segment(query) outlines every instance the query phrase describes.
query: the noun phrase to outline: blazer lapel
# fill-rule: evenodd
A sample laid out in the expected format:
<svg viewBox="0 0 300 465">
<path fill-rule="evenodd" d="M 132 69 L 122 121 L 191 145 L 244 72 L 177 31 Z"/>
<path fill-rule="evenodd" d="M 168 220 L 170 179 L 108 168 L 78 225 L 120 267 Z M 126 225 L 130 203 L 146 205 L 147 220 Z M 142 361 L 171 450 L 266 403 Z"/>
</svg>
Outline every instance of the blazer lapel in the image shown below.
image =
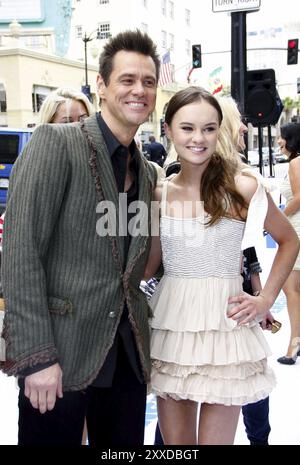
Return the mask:
<svg viewBox="0 0 300 465">
<path fill-rule="evenodd" d="M 113 203 L 115 207 L 116 217 L 116 235 L 109 237 L 118 266 L 123 272 L 124 250 L 123 238 L 119 234 L 119 195 L 114 174 L 110 155 L 108 151 L 101 132 L 95 115 L 85 119 L 81 125 L 82 131 L 86 134 L 91 151 L 89 162 L 94 180 L 97 194 L 98 202 L 105 200 Z"/>
</svg>

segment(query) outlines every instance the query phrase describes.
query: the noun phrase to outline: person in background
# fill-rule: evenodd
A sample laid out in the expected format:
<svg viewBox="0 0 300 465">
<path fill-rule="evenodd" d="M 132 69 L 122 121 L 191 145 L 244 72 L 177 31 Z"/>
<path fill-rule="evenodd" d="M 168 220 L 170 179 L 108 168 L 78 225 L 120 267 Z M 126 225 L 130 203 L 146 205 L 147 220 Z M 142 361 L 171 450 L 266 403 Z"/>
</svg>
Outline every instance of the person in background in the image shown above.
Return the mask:
<svg viewBox="0 0 300 465">
<path fill-rule="evenodd" d="M 163 168 L 158 164 L 155 162 L 150 161 L 146 156 L 146 159 L 151 163 L 152 163 L 155 168 L 157 172 L 157 179 L 160 180 L 164 178 L 165 178 L 165 172 Z M 136 136 L 135 138 L 135 142 L 137 146 L 137 147 L 144 157 L 142 144 L 140 139 Z"/>
<path fill-rule="evenodd" d="M 148 159 L 153 162 L 157 163 L 158 165 L 162 167 L 166 158 L 167 154 L 165 149 L 163 145 L 160 143 L 156 141 L 155 137 L 152 135 L 150 136 L 149 137 L 149 142 L 150 142 L 147 146 Z"/>
<path fill-rule="evenodd" d="M 269 421 L 269 396 L 259 401 L 242 406 L 243 419 L 247 436 L 251 445 L 268 445 L 268 440 L 271 429 Z M 247 127 L 243 122 L 237 104 L 233 98 L 223 96 L 218 98 L 223 114 L 223 119 L 221 127 L 227 134 L 240 154 L 242 161 L 246 161 L 243 152 L 246 148 L 245 141 L 245 135 L 248 131 Z M 243 291 L 251 295 L 258 295 L 262 288 L 259 274 L 262 270 L 257 258 L 255 247 L 251 247 L 243 251 L 243 265 L 242 269 L 243 283 Z M 271 330 L 271 323 L 274 319 L 269 311 L 266 319 L 269 322 L 263 321 L 260 325 L 265 329 Z"/>
<path fill-rule="evenodd" d="M 160 237 L 153 237 L 145 278 L 154 276 L 163 259 L 164 274 L 150 301 L 153 314 L 152 322 L 151 353 L 152 364 L 151 389 L 157 396 L 159 422 L 165 444 L 233 444 L 241 405 L 261 400 L 267 396 L 275 384 L 274 375 L 267 365 L 268 347 L 258 322 L 265 319 L 292 267 L 299 248 L 299 241 L 293 229 L 264 189 L 263 180 L 257 173 L 242 166 L 237 153 L 230 140 L 221 133 L 222 111 L 216 99 L 202 88 L 192 86 L 175 94 L 169 102 L 165 117 L 167 136 L 172 139 L 181 164 L 181 171 L 165 181 L 155 190 L 155 199 L 161 202 Z M 262 230 L 265 225 L 279 244 L 270 274 L 260 296 L 252 296 L 242 292 L 242 279 L 240 275 L 241 249 L 250 247 L 256 237 L 258 228 Z M 202 404 L 198 423 L 198 403 Z M 182 208 L 188 200 L 190 209 Z"/>
<path fill-rule="evenodd" d="M 289 167 L 288 172 L 283 181 L 280 187 L 280 191 L 286 200 L 286 205 L 283 211 L 295 229 L 300 239 L 300 123 L 293 122 L 281 126 L 280 131 L 280 136 L 277 141 L 282 153 L 288 156 Z M 287 306 L 290 323 L 290 328 L 291 332 L 286 354 L 277 360 L 280 364 L 291 365 L 295 364 L 297 357 L 300 356 L 300 254 L 299 254 L 292 271 L 284 284 L 283 288 L 287 301 Z"/>
<path fill-rule="evenodd" d="M 79 91 L 69 88 L 63 88 L 63 87 L 55 90 L 48 94 L 42 104 L 38 117 L 38 121 L 40 124 L 45 123 L 67 123 L 78 122 L 95 113 L 95 109 L 85 94 Z"/>
<path fill-rule="evenodd" d="M 19 444 L 46 444 L 81 445 L 85 416 L 87 420 L 89 446 L 117 445 L 135 446 L 143 444 L 147 385 L 150 373 L 148 308 L 146 300 L 139 290 L 150 248 L 150 235 L 137 234 L 131 223 L 142 221 L 132 207 L 139 199 L 148 209 L 143 219 L 149 227 L 151 218 L 150 204 L 157 177 L 155 167 L 141 157 L 134 140 L 138 127 L 147 120 L 155 107 L 160 61 L 155 45 L 148 35 L 138 30 L 121 32 L 107 41 L 100 56 L 97 86 L 102 111 L 82 120 L 85 113 L 80 113 L 80 123 L 64 124 L 41 124 L 35 130 L 22 155 L 17 159 L 11 175 L 3 239 L 3 287 L 6 306 L 3 335 L 7 348 L 7 360 L 0 366 L 5 373 L 19 377 Z M 112 229 L 107 230 L 105 213 L 108 202 L 118 213 L 118 218 L 111 218 Z M 122 218 L 122 228 L 113 229 L 113 221 Z M 120 207 L 119 194 L 126 199 Z"/>
</svg>

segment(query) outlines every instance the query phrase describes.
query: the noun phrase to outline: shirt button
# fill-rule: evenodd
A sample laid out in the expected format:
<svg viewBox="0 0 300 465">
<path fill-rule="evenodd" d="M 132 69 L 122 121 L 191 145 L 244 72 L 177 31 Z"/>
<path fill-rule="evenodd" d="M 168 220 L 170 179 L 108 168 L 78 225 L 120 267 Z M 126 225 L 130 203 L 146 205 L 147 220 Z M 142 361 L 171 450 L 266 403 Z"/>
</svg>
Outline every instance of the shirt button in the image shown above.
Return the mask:
<svg viewBox="0 0 300 465">
<path fill-rule="evenodd" d="M 115 311 L 111 311 L 111 313 L 110 311 L 108 316 L 111 318 L 115 318 L 116 314 L 116 312 Z"/>
</svg>

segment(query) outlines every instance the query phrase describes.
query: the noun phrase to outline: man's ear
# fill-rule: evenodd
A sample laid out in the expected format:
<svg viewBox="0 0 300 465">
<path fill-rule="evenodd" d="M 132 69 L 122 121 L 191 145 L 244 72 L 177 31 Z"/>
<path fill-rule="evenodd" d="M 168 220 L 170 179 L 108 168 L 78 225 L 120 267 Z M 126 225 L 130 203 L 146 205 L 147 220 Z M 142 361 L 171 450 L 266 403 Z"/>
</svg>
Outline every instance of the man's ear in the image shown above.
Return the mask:
<svg viewBox="0 0 300 465">
<path fill-rule="evenodd" d="M 105 92 L 106 86 L 102 77 L 99 73 L 97 76 L 96 82 L 97 86 L 98 95 L 101 100 L 105 99 Z"/>
</svg>

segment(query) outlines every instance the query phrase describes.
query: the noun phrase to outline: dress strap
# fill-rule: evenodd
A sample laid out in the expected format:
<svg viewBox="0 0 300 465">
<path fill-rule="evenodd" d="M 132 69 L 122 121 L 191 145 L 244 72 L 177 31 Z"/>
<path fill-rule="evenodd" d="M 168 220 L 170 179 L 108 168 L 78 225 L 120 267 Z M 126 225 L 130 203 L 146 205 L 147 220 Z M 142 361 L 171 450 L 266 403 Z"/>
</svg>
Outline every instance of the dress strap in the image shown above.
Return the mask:
<svg viewBox="0 0 300 465">
<path fill-rule="evenodd" d="M 163 182 L 162 189 L 161 206 L 161 214 L 162 216 L 166 216 L 167 197 L 167 193 L 168 187 L 169 179 L 165 179 Z"/>
</svg>

